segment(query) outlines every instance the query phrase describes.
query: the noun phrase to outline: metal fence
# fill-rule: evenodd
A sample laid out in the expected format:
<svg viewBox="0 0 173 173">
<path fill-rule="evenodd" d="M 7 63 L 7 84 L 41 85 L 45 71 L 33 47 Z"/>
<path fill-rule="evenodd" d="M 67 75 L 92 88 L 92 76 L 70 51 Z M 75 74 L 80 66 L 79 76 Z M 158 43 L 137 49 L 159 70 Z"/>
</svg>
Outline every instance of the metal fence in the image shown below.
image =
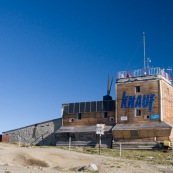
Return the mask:
<svg viewBox="0 0 173 173">
<path fill-rule="evenodd" d="M 156 68 L 148 68 L 135 70 L 127 71 L 122 71 L 117 73 L 117 79 L 121 79 L 125 78 L 134 77 L 144 76 L 153 75 L 159 75 L 168 80 L 169 81 L 171 81 L 171 77 L 170 74 L 169 74 L 164 71 L 165 70 L 158 67 L 154 67 Z"/>
</svg>

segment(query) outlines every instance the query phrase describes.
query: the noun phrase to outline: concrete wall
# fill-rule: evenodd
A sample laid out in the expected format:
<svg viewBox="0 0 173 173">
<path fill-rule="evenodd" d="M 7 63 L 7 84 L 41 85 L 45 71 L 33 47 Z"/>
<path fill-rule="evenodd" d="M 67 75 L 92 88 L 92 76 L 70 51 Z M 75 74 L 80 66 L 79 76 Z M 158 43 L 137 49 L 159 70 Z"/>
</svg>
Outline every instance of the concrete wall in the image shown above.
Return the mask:
<svg viewBox="0 0 173 173">
<path fill-rule="evenodd" d="M 7 136 L 7 134 L 9 138 L 9 142 L 21 142 L 22 144 L 37 145 L 56 145 L 56 137 L 54 132 L 56 132 L 62 125 L 62 119 L 60 118 L 61 119 L 56 119 L 40 123 L 32 125 L 18 129 L 13 130 L 5 132 L 3 132 L 3 136 Z"/>
</svg>

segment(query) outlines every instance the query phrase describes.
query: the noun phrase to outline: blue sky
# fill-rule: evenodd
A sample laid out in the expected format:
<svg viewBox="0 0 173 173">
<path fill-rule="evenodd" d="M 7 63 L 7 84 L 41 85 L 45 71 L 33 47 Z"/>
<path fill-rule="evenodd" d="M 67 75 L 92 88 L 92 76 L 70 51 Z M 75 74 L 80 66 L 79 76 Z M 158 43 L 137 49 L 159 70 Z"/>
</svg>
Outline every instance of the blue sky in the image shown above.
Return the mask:
<svg viewBox="0 0 173 173">
<path fill-rule="evenodd" d="M 117 73 L 119 71 L 138 69 L 143 68 L 143 54 L 142 33 L 146 32 L 146 56 L 152 59 L 151 66 L 165 68 L 173 65 L 173 0 L 159 0 L 155 1 L 147 0 L 62 0 L 24 0 L 26 1 L 1 0 L 0 3 L 0 115 L 1 119 L 0 128 L 0 133 L 6 131 L 36 123 L 61 117 L 61 104 L 65 103 L 87 101 L 92 101 L 101 100 L 107 89 L 107 79 L 108 73 L 114 80 L 111 94 L 115 100 L 115 91 L 114 87 Z"/>
</svg>

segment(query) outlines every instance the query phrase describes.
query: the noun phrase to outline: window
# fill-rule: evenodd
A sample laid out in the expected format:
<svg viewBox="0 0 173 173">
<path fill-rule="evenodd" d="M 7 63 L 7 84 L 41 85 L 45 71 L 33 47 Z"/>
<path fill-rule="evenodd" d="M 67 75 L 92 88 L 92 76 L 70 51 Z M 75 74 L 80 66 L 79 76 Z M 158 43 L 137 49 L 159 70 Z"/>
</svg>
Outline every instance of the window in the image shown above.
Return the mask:
<svg viewBox="0 0 173 173">
<path fill-rule="evenodd" d="M 140 109 L 136 109 L 135 112 L 136 117 L 137 116 L 141 116 L 141 110 Z"/>
<path fill-rule="evenodd" d="M 80 120 L 81 120 L 81 115 L 82 117 L 81 113 L 78 113 L 77 115 L 77 119 Z"/>
<path fill-rule="evenodd" d="M 136 86 L 135 90 L 137 94 L 139 91 L 140 93 L 140 86 Z"/>
<path fill-rule="evenodd" d="M 108 113 L 106 112 L 104 112 L 103 118 L 107 118 L 108 117 Z"/>
</svg>

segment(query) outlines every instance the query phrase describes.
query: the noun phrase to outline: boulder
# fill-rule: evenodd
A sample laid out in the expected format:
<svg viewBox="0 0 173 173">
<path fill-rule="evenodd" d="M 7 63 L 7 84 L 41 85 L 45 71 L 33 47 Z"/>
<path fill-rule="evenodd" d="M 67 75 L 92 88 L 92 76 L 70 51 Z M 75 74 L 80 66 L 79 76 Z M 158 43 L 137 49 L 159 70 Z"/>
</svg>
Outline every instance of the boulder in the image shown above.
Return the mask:
<svg viewBox="0 0 173 173">
<path fill-rule="evenodd" d="M 98 171 L 98 169 L 96 165 L 92 163 L 90 163 L 90 164 L 86 166 L 86 170 L 93 171 Z"/>
</svg>

